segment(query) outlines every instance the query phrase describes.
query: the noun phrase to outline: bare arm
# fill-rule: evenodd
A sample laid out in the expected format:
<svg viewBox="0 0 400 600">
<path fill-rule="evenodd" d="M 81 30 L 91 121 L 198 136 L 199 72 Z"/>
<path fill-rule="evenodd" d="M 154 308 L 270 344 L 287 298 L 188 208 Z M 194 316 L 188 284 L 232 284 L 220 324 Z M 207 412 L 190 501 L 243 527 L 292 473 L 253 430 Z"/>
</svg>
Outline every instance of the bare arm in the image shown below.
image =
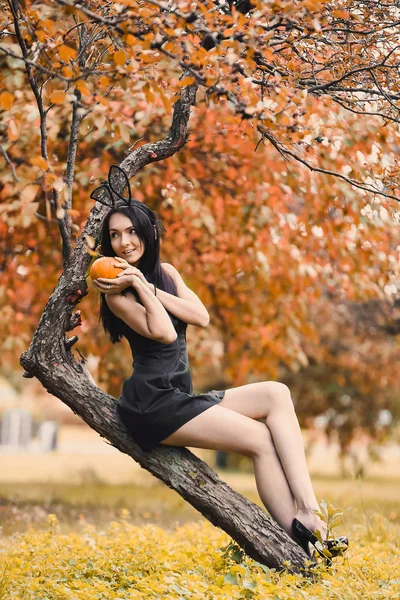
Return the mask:
<svg viewBox="0 0 400 600">
<path fill-rule="evenodd" d="M 166 272 L 170 274 L 176 282 L 178 297 L 157 288 L 157 296 L 164 307 L 171 313 L 186 323 L 202 327 L 206 327 L 209 323 L 210 318 L 207 309 L 196 294 L 186 285 L 178 271 L 170 263 L 163 263 L 162 266 Z"/>
<path fill-rule="evenodd" d="M 133 294 L 128 292 L 125 297 L 119 294 L 105 294 L 107 304 L 114 314 L 121 319 L 130 327 L 139 334 L 166 344 L 171 343 L 176 340 L 177 336 L 175 329 L 167 312 L 160 301 L 148 287 L 143 283 L 139 277 L 135 275 L 131 275 L 132 281 L 132 286 L 136 289 L 143 304 L 143 306 L 137 302 Z"/>
</svg>

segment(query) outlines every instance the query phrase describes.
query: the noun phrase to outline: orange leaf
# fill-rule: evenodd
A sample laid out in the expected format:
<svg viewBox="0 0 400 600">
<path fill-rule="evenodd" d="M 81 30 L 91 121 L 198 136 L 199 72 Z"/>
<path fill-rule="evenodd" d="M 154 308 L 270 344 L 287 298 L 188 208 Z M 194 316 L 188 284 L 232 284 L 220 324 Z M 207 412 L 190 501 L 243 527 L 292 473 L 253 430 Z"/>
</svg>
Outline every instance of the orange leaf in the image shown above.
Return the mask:
<svg viewBox="0 0 400 600">
<path fill-rule="evenodd" d="M 194 83 L 195 82 L 195 78 L 190 76 L 186 76 L 181 80 L 179 82 L 179 86 L 182 87 L 190 85 Z"/>
<path fill-rule="evenodd" d="M 126 55 L 124 51 L 120 50 L 113 54 L 113 58 L 116 63 L 121 66 L 123 66 L 126 60 Z"/>
<path fill-rule="evenodd" d="M 29 161 L 32 165 L 41 167 L 42 169 L 47 170 L 49 166 L 48 163 L 48 162 L 44 157 L 40 156 L 39 157 L 35 157 L 30 159 Z"/>
<path fill-rule="evenodd" d="M 48 32 L 46 32 L 41 29 L 37 29 L 35 33 L 36 33 L 36 36 L 39 41 L 40 42 L 44 42 L 48 39 L 49 35 Z"/>
<path fill-rule="evenodd" d="M 66 211 L 69 214 L 73 217 L 79 217 L 81 213 L 78 210 L 74 209 L 70 209 Z"/>
<path fill-rule="evenodd" d="M 14 101 L 14 95 L 7 91 L 5 91 L 0 94 L 0 107 L 5 110 L 9 110 L 12 108 Z"/>
<path fill-rule="evenodd" d="M 57 179 L 57 177 L 54 173 L 46 172 L 44 175 L 44 180 L 46 189 L 53 189 L 53 185 Z"/>
<path fill-rule="evenodd" d="M 109 78 L 103 75 L 99 78 L 99 83 L 103 86 L 107 86 L 111 83 Z"/>
<path fill-rule="evenodd" d="M 64 101 L 66 97 L 66 93 L 62 91 L 55 91 L 50 95 L 50 99 L 52 103 L 57 104 L 62 104 Z"/>
<path fill-rule="evenodd" d="M 134 35 L 128 33 L 125 37 L 125 41 L 128 46 L 135 45 L 133 44 L 137 41 Z"/>
<path fill-rule="evenodd" d="M 225 37 L 229 37 L 234 33 L 238 31 L 236 27 L 232 27 L 223 31 L 223 36 Z"/>
<path fill-rule="evenodd" d="M 47 32 L 51 34 L 54 33 L 55 23 L 53 20 L 49 19 L 43 19 L 45 20 L 41 20 L 41 25 Z"/>
<path fill-rule="evenodd" d="M 63 61 L 68 62 L 70 58 L 71 59 L 75 59 L 77 56 L 77 51 L 74 49 L 70 47 L 65 45 L 61 45 L 58 49 L 59 53 L 60 56 Z"/>
<path fill-rule="evenodd" d="M 351 18 L 350 17 L 350 13 L 348 11 L 342 10 L 333 10 L 331 14 L 336 18 L 347 19 Z"/>
<path fill-rule="evenodd" d="M 79 80 L 76 82 L 76 86 L 81 93 L 85 95 L 91 95 L 91 92 L 84 80 Z"/>
</svg>

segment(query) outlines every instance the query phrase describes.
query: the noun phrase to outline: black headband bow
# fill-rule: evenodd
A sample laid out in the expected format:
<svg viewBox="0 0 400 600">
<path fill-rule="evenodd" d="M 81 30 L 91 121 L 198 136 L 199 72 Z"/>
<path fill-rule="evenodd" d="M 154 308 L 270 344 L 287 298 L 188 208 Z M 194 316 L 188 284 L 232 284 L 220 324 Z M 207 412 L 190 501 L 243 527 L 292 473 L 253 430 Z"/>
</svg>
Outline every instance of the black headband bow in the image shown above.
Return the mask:
<svg viewBox="0 0 400 600">
<path fill-rule="evenodd" d="M 145 211 L 150 220 L 154 220 L 148 212 L 143 206 L 142 203 L 132 197 L 128 176 L 123 169 L 116 165 L 111 165 L 109 169 L 108 180 L 103 182 L 100 186 L 94 189 L 90 195 L 91 198 L 111 208 L 115 207 L 120 203 L 126 206 L 135 206 Z M 100 199 L 102 195 L 106 196 L 104 200 Z"/>
</svg>

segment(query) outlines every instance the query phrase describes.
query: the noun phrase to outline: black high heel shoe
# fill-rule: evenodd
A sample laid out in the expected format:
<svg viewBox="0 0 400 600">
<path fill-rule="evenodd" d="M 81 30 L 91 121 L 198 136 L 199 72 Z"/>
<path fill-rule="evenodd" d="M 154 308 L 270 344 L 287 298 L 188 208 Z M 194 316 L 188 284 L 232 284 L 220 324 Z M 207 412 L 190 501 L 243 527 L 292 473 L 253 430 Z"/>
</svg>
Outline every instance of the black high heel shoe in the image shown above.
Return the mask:
<svg viewBox="0 0 400 600">
<path fill-rule="evenodd" d="M 337 538 L 331 538 L 321 543 L 313 532 L 303 525 L 299 520 L 295 518 L 292 523 L 292 530 L 296 540 L 310 558 L 312 557 L 309 547 L 310 543 L 317 550 L 319 554 L 325 557 L 330 564 L 331 558 L 343 554 L 348 547 L 348 538 L 344 536 L 340 536 Z M 328 552 L 325 553 L 326 549 Z"/>
</svg>

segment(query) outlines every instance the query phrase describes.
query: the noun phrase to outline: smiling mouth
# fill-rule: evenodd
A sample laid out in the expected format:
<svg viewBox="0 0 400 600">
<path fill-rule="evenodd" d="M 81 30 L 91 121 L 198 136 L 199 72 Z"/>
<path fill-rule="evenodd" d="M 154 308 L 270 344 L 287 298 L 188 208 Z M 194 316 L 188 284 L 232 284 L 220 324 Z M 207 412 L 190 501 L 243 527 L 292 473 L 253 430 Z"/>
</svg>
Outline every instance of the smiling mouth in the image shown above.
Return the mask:
<svg viewBox="0 0 400 600">
<path fill-rule="evenodd" d="M 136 249 L 132 250 L 131 250 L 123 253 L 123 254 L 128 255 L 132 254 L 135 250 Z"/>
</svg>

